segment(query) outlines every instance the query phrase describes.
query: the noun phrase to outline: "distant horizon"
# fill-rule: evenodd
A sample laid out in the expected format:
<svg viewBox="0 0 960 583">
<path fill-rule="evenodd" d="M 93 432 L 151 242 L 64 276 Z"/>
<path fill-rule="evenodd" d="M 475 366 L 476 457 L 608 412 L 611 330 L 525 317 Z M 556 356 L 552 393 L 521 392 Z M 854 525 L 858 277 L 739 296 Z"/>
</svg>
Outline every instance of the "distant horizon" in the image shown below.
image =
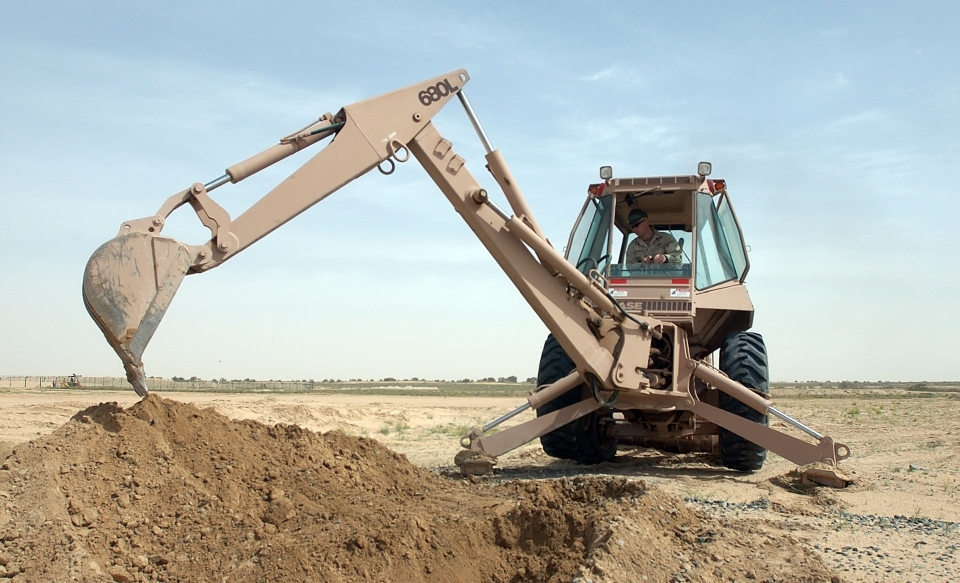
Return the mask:
<svg viewBox="0 0 960 583">
<path fill-rule="evenodd" d="M 389 377 L 368 379 L 362 378 L 336 379 L 329 378 L 317 379 L 263 379 L 247 378 L 239 379 L 187 378 L 175 375 L 170 377 L 164 376 L 147 376 L 148 379 L 155 379 L 173 382 L 236 383 L 264 382 L 279 383 L 362 383 L 407 382 L 459 384 L 479 383 L 490 384 L 529 384 L 535 382 L 536 377 L 527 377 L 523 380 L 518 376 L 516 381 L 500 380 L 494 377 L 451 379 L 425 378 L 414 377 L 410 378 Z M 770 384 L 809 384 L 832 385 L 955 385 L 960 386 L 960 379 L 951 381 L 909 380 L 772 380 Z M 0 375 L 0 389 L 5 388 L 2 381 L 38 379 L 50 380 L 69 378 L 71 374 L 65 375 Z M 97 379 L 126 380 L 124 375 L 75 375 L 82 379 Z"/>
</svg>

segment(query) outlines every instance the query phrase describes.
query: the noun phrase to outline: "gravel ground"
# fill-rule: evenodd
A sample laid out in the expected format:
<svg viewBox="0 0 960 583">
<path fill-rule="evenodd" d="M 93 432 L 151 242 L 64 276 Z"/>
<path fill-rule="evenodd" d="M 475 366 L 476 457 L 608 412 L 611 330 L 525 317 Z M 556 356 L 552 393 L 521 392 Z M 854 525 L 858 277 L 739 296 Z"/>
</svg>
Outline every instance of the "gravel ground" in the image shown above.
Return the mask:
<svg viewBox="0 0 960 583">
<path fill-rule="evenodd" d="M 750 503 L 735 503 L 687 498 L 687 503 L 718 519 L 733 520 L 762 521 L 766 526 L 792 533 L 801 541 L 818 552 L 827 566 L 840 574 L 839 582 L 960 582 L 960 523 L 919 517 L 864 515 L 852 514 L 840 511 L 814 516 L 798 516 L 794 513 L 777 511 L 777 505 L 763 499 Z"/>
</svg>

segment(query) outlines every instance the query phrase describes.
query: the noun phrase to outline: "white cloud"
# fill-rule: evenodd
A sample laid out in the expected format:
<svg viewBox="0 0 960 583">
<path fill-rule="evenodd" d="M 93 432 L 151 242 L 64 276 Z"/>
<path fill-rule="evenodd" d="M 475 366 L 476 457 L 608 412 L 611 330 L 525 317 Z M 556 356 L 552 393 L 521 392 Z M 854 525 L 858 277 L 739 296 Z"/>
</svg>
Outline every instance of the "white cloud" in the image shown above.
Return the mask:
<svg viewBox="0 0 960 583">
<path fill-rule="evenodd" d="M 625 87 L 642 86 L 647 83 L 643 75 L 633 68 L 619 64 L 614 64 L 594 73 L 575 78 L 579 81 L 584 82 L 600 82 L 609 83 L 611 87 Z"/>
<path fill-rule="evenodd" d="M 322 90 L 306 85 L 289 85 L 261 73 L 207 69 L 196 64 L 173 61 L 160 57 L 145 59 L 73 49 L 56 49 L 37 47 L 15 47 L 14 57 L 2 64 L 6 74 L 15 76 L 23 91 L 7 94 L 3 100 L 17 107 L 36 112 L 47 111 L 47 117 L 83 117 L 83 122 L 143 132 L 199 131 L 236 122 L 238 130 L 252 118 L 258 123 L 268 120 L 302 120 L 306 123 L 326 111 L 357 100 L 361 95 L 357 89 L 341 85 Z M 71 87 L 69 97 L 47 88 L 52 77 Z M 189 135 L 180 136 L 182 142 L 189 143 Z"/>
<path fill-rule="evenodd" d="M 876 109 L 871 109 L 840 118 L 831 123 L 834 126 L 844 128 L 849 126 L 870 125 L 882 124 L 887 123 L 891 119 L 889 114 L 883 111 Z"/>
</svg>

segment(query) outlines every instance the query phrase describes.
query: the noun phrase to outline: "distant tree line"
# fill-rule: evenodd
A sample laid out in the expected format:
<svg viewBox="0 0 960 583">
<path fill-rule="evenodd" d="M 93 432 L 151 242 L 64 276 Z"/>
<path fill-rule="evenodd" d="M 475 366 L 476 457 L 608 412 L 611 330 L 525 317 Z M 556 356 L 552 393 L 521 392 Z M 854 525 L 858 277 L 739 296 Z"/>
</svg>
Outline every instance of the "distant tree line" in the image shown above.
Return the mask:
<svg viewBox="0 0 960 583">
<path fill-rule="evenodd" d="M 536 383 L 536 377 L 529 377 L 524 381 L 519 381 L 517 376 L 512 375 L 505 377 L 487 377 L 475 380 L 468 378 L 447 381 L 443 379 L 422 379 L 415 377 L 408 379 L 397 379 L 393 377 L 385 377 L 381 379 L 372 379 L 351 378 L 346 381 L 332 378 L 319 381 L 312 379 L 296 379 L 289 381 L 284 381 L 280 379 L 271 379 L 267 382 L 337 383 L 350 382 L 422 382 L 451 383 L 516 383 L 521 382 L 531 384 Z M 261 382 L 256 379 L 250 378 L 228 380 L 222 377 L 211 379 L 211 382 L 220 383 Z M 199 382 L 203 380 L 196 376 L 187 378 L 180 376 L 174 376 L 170 379 L 175 382 Z"/>
</svg>

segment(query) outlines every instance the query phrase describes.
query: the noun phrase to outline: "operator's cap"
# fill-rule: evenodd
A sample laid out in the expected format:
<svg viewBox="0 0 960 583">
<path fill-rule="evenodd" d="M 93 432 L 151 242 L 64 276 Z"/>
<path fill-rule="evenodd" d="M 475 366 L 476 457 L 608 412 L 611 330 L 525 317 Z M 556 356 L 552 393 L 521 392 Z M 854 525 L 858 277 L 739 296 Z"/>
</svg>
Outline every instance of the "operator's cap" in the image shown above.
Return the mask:
<svg viewBox="0 0 960 583">
<path fill-rule="evenodd" d="M 647 213 L 641 209 L 632 209 L 629 213 L 628 218 L 628 222 L 631 229 L 638 225 L 642 222 L 648 218 Z"/>
</svg>

